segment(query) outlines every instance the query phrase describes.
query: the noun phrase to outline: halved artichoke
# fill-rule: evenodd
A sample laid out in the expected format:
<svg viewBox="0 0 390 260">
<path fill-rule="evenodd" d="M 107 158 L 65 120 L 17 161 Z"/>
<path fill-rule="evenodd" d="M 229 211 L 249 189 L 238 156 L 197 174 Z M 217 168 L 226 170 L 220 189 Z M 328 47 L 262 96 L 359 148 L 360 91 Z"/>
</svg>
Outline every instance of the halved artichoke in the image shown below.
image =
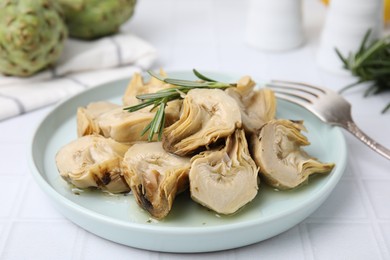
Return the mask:
<svg viewBox="0 0 390 260">
<path fill-rule="evenodd" d="M 86 107 L 79 107 L 77 110 L 77 132 L 79 137 L 86 135 L 94 134 L 100 134 L 100 130 L 99 126 L 97 122 L 97 118 L 106 112 L 107 112 L 119 107 L 119 105 L 114 104 L 110 102 L 101 101 L 99 102 L 95 102 L 91 103 Z"/>
<path fill-rule="evenodd" d="M 122 99 L 124 106 L 132 106 L 140 103 L 140 100 L 135 97 L 138 95 L 143 94 L 154 93 L 160 90 L 175 87 L 170 84 L 165 83 L 154 77 L 151 77 L 149 81 L 145 83 L 143 78 L 140 73 L 134 73 L 129 83 Z M 162 68 L 159 73 L 163 78 L 168 76 Z"/>
<path fill-rule="evenodd" d="M 144 94 L 155 93 L 159 91 L 164 89 L 173 88 L 174 86 L 166 83 L 152 76 L 149 81 L 145 83 L 143 78 L 140 73 L 134 73 L 129 83 L 122 100 L 124 106 L 133 106 L 138 104 L 142 101 L 136 98 L 137 95 Z M 181 106 L 182 106 L 182 100 L 173 100 L 166 105 L 165 112 L 165 126 L 169 126 L 179 119 Z M 161 69 L 159 73 L 161 77 L 168 77 L 164 70 Z M 150 107 L 146 109 L 152 109 Z"/>
<path fill-rule="evenodd" d="M 265 124 L 258 135 L 253 135 L 251 140 L 252 146 L 252 152 L 256 163 L 260 168 L 260 175 L 264 178 L 267 183 L 276 188 L 281 189 L 289 189 L 294 188 L 307 181 L 309 176 L 316 173 L 329 173 L 335 165 L 331 163 L 321 163 L 307 154 L 301 147 L 310 144 L 306 137 L 300 131 L 306 130 L 301 121 L 292 121 L 281 119 L 277 120 L 273 120 Z"/>
<path fill-rule="evenodd" d="M 147 211 L 155 218 L 160 219 L 165 217 L 171 209 L 172 205 L 177 193 L 181 192 L 188 188 L 188 174 L 190 167 L 190 158 L 180 157 L 166 152 L 162 147 L 160 142 L 153 142 L 151 143 L 141 143 L 133 145 L 126 153 L 124 159 L 124 177 L 131 188 L 138 205 Z"/>
<path fill-rule="evenodd" d="M 121 165 L 123 158 L 129 146 L 122 144 L 110 139 L 97 135 L 89 135 L 77 139 L 66 145 L 60 149 L 56 156 L 56 162 L 59 173 L 65 180 L 79 188 L 87 188 L 94 187 L 114 193 L 128 192 L 130 189 L 122 176 L 122 169 Z"/>
<path fill-rule="evenodd" d="M 100 113 L 95 109 L 100 103 L 92 103 L 85 108 L 83 107 L 78 108 L 77 116 L 78 134 L 80 136 L 91 134 L 97 134 L 114 139 L 116 142 L 130 143 L 147 140 L 147 134 L 141 136 L 142 131 L 150 122 L 153 119 L 155 112 L 150 112 L 148 107 L 147 108 L 130 113 L 119 106 L 115 105 L 111 107 L 110 102 L 106 104 L 107 111 L 101 108 Z"/>
<path fill-rule="evenodd" d="M 106 137 L 110 137 L 119 142 L 126 142 L 130 143 L 140 141 L 146 141 L 148 136 L 147 134 L 141 135 L 142 131 L 150 122 L 153 118 L 156 112 L 152 112 L 148 109 L 144 109 L 129 113 L 121 107 L 107 112 L 98 117 L 96 120 L 99 126 L 102 135 Z"/>
<path fill-rule="evenodd" d="M 240 108 L 242 120 L 243 127 L 247 132 L 252 133 L 258 132 L 261 127 L 267 122 L 275 118 L 276 110 L 276 99 L 274 93 L 271 89 L 265 88 L 258 90 L 254 90 L 255 83 L 249 76 L 245 76 L 240 79 L 237 83 L 237 87 L 233 88 L 229 88 L 225 90 L 228 95 L 235 99 Z"/>
<path fill-rule="evenodd" d="M 241 117 L 240 110 L 235 100 L 228 95 L 223 90 L 217 89 L 193 89 L 184 97 L 182 111 L 179 120 L 164 129 L 163 136 L 163 146 L 165 150 L 176 154 L 182 156 L 194 153 L 199 148 L 207 146 L 217 141 L 218 139 L 226 137 L 233 133 L 236 128 L 241 126 Z"/>
<path fill-rule="evenodd" d="M 217 151 L 207 151 L 195 156 L 191 159 L 192 163 L 189 175 L 191 196 L 195 201 L 221 214 L 232 214 L 249 202 L 256 196 L 258 189 L 258 170 L 256 165 L 250 155 L 244 131 L 242 130 L 236 130 L 232 135 L 227 138 L 225 147 Z"/>
</svg>

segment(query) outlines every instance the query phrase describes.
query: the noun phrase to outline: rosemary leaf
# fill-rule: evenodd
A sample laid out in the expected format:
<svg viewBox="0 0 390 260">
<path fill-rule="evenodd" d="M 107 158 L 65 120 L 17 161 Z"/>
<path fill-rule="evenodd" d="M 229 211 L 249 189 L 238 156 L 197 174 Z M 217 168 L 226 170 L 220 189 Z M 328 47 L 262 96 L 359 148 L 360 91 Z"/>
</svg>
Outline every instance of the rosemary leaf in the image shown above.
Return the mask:
<svg viewBox="0 0 390 260">
<path fill-rule="evenodd" d="M 373 83 L 367 86 L 364 96 L 376 95 L 385 91 L 390 91 L 390 36 L 386 36 L 381 39 L 376 40 L 369 44 L 368 41 L 371 31 L 369 29 L 363 38 L 359 48 L 355 53 L 351 53 L 345 57 L 336 49 L 336 53 L 342 62 L 344 67 L 348 70 L 350 70 L 352 74 L 358 78 L 358 81 L 343 88 L 340 92 L 343 92 L 348 89 L 361 83 L 368 82 Z M 382 110 L 382 114 L 389 109 L 390 103 Z"/>
<path fill-rule="evenodd" d="M 179 80 L 175 79 L 167 78 L 163 80 L 165 81 L 163 82 L 167 82 L 166 83 L 178 86 L 191 88 L 206 87 L 209 85 L 206 83 L 193 81 L 185 80 Z"/>
<path fill-rule="evenodd" d="M 145 101 L 139 104 L 129 107 L 125 107 L 124 110 L 126 110 L 130 112 L 133 112 L 149 106 L 153 104 L 154 104 L 154 100 L 148 100 L 146 101 Z"/>
<path fill-rule="evenodd" d="M 141 100 L 147 100 L 151 99 L 164 98 L 169 96 L 172 95 L 173 91 L 169 91 L 171 92 L 159 92 L 144 94 L 137 95 L 136 97 Z"/>
<path fill-rule="evenodd" d="M 141 135 L 142 136 L 149 130 L 151 129 L 152 122 L 153 121 L 149 122 L 149 124 L 142 130 Z"/>
<path fill-rule="evenodd" d="M 216 82 L 216 80 L 211 79 L 205 76 L 199 72 L 195 69 L 193 69 L 193 72 L 195 76 L 202 80 L 209 82 Z"/>
</svg>

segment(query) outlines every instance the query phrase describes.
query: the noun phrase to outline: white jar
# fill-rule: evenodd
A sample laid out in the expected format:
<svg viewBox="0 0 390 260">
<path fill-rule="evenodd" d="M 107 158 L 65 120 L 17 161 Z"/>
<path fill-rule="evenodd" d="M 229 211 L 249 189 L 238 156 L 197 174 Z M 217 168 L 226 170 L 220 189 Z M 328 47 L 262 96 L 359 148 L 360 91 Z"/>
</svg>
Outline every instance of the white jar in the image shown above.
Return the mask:
<svg viewBox="0 0 390 260">
<path fill-rule="evenodd" d="M 250 0 L 245 35 L 247 44 L 262 50 L 275 51 L 289 50 L 300 46 L 304 41 L 302 10 L 302 4 L 301 0 Z"/>
<path fill-rule="evenodd" d="M 344 57 L 351 53 L 357 51 L 366 32 L 370 29 L 371 31 L 369 42 L 380 37 L 383 29 L 383 0 L 331 0 L 323 29 L 321 35 L 319 48 L 317 54 L 317 62 L 320 67 L 328 71 L 340 74 L 346 74 L 341 61 L 335 51 L 336 47 Z"/>
</svg>

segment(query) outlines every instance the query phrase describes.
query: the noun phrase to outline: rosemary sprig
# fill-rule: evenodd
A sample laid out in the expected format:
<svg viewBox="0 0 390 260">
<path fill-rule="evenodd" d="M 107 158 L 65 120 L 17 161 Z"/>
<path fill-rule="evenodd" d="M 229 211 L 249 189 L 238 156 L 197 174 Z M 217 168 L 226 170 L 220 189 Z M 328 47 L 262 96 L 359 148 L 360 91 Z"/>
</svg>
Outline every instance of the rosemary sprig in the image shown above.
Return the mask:
<svg viewBox="0 0 390 260">
<path fill-rule="evenodd" d="M 390 36 L 385 37 L 374 41 L 370 44 L 368 44 L 368 39 L 371 32 L 372 31 L 368 30 L 361 43 L 360 47 L 356 53 L 350 53 L 347 58 L 343 56 L 337 48 L 336 51 L 345 68 L 351 71 L 354 76 L 358 77 L 357 81 L 343 88 L 340 92 L 343 92 L 352 87 L 364 82 L 369 82 L 371 83 L 364 93 L 365 98 L 367 96 L 381 93 L 385 91 L 390 91 Z M 390 109 L 390 103 L 381 111 L 384 113 Z"/>
<path fill-rule="evenodd" d="M 225 89 L 231 87 L 236 87 L 236 83 L 229 83 L 219 82 L 205 76 L 193 68 L 193 74 L 200 80 L 196 81 L 169 78 L 165 78 L 152 71 L 148 71 L 151 77 L 153 77 L 165 83 L 173 85 L 174 87 L 160 90 L 154 93 L 142 94 L 135 96 L 143 102 L 123 109 L 132 112 L 151 106 L 150 112 L 151 111 L 158 108 L 154 117 L 149 124 L 145 127 L 141 133 L 142 136 L 149 130 L 148 141 L 152 141 L 155 134 L 160 141 L 161 139 L 165 123 L 165 109 L 168 103 L 171 101 L 184 98 L 184 95 L 188 93 L 191 89 L 200 88 L 206 88 L 210 89 L 214 88 Z"/>
</svg>

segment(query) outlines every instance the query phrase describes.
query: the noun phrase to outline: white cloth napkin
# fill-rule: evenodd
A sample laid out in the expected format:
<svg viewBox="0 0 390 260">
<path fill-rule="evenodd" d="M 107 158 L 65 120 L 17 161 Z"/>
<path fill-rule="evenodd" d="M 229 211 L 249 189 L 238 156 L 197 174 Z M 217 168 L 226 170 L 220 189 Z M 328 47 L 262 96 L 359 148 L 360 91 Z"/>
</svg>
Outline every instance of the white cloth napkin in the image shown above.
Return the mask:
<svg viewBox="0 0 390 260">
<path fill-rule="evenodd" d="M 55 103 L 64 98 L 91 87 L 99 85 L 112 80 L 131 76 L 134 72 L 143 70 L 149 68 L 157 56 L 155 48 L 145 41 L 130 33 L 120 33 L 115 35 L 103 38 L 93 41 L 83 41 L 72 39 L 67 40 L 61 57 L 54 68 L 48 69 L 37 74 L 31 77 L 25 78 L 5 76 L 0 76 L 0 120 L 19 115 L 41 107 Z"/>
</svg>

